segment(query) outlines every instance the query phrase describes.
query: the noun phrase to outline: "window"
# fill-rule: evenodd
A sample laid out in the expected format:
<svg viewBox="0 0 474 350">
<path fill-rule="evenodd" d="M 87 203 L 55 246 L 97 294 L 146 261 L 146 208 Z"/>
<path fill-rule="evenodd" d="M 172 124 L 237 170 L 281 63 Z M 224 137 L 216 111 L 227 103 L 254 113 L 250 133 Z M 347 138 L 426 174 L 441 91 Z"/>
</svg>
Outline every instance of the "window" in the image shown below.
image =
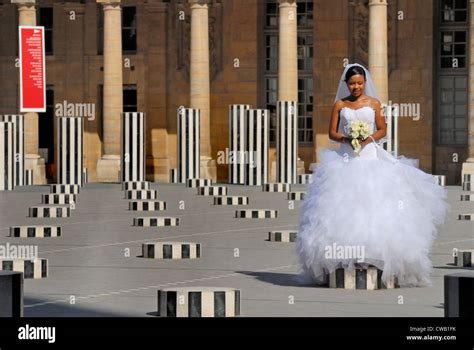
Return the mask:
<svg viewBox="0 0 474 350">
<path fill-rule="evenodd" d="M 439 125 L 439 143 L 446 145 L 463 145 L 467 143 L 467 130 L 468 126 L 467 109 L 468 101 L 467 76 L 445 76 L 440 78 Z"/>
<path fill-rule="evenodd" d="M 441 9 L 440 13 L 441 19 L 441 23 L 450 23 L 455 22 L 462 23 L 467 21 L 468 5 L 466 0 L 441 0 Z"/>
<path fill-rule="evenodd" d="M 124 85 L 123 90 L 123 111 L 126 112 L 137 112 L 137 89 L 136 85 Z"/>
<path fill-rule="evenodd" d="M 441 68 L 466 68 L 467 52 L 467 31 L 463 30 L 451 31 L 442 30 L 441 33 Z"/>
<path fill-rule="evenodd" d="M 313 0 L 299 0 L 297 3 L 297 24 L 298 28 L 297 47 L 298 71 L 298 139 L 299 143 L 309 145 L 313 143 L 313 69 Z M 273 145 L 276 141 L 276 106 L 278 97 L 278 48 L 279 6 L 276 0 L 266 0 L 265 7 L 264 39 L 265 45 L 265 92 L 265 108 L 270 111 L 270 141 Z"/>
<path fill-rule="evenodd" d="M 53 7 L 39 7 L 38 26 L 44 26 L 45 44 L 45 55 L 53 55 Z"/>
<path fill-rule="evenodd" d="M 127 6 L 129 7 L 123 7 L 122 12 L 122 48 L 124 52 L 129 53 L 136 53 L 137 47 L 137 32 L 136 11 L 136 7 Z"/>
</svg>

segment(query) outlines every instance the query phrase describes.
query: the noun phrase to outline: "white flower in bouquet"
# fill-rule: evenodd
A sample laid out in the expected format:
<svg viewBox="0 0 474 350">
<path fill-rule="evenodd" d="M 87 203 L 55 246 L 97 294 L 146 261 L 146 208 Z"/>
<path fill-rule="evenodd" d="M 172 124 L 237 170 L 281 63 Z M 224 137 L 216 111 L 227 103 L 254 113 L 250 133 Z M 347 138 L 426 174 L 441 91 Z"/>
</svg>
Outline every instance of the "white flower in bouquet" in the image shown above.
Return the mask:
<svg viewBox="0 0 474 350">
<path fill-rule="evenodd" d="M 370 134 L 370 126 L 366 121 L 362 120 L 351 120 L 348 126 L 348 133 L 352 138 L 352 139 L 351 143 L 353 147 L 355 152 L 360 152 L 361 148 L 360 140 L 363 139 L 367 138 Z"/>
</svg>

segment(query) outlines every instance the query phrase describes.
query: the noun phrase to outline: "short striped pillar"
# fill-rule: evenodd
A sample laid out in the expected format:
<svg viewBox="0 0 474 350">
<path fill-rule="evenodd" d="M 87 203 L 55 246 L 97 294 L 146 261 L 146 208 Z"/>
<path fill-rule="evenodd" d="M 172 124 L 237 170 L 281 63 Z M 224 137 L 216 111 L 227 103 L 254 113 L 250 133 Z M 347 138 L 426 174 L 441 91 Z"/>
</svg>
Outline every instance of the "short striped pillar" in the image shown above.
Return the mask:
<svg viewBox="0 0 474 350">
<path fill-rule="evenodd" d="M 22 272 L 25 279 L 37 279 L 46 278 L 48 275 L 48 259 L 38 258 L 33 260 L 21 259 L 6 259 L 0 260 L 0 264 L 1 270 L 6 271 Z"/>
<path fill-rule="evenodd" d="M 72 205 L 66 206 L 35 206 L 29 208 L 29 217 L 46 218 L 59 218 L 70 217 Z"/>
<path fill-rule="evenodd" d="M 312 183 L 312 174 L 301 174 L 297 176 L 297 183 L 300 184 L 308 184 Z"/>
<path fill-rule="evenodd" d="M 61 227 L 55 226 L 16 226 L 14 227 L 10 227 L 10 236 L 17 238 L 42 238 L 61 237 Z"/>
<path fill-rule="evenodd" d="M 283 230 L 281 231 L 270 231 L 268 237 L 268 241 L 277 242 L 295 242 L 297 237 L 297 231 L 291 230 Z"/>
<path fill-rule="evenodd" d="M 178 175 L 177 170 L 176 168 L 172 168 L 171 170 L 170 168 L 170 183 L 178 183 Z"/>
<path fill-rule="evenodd" d="M 268 182 L 269 174 L 268 166 L 269 142 L 269 136 L 270 114 L 269 110 L 263 109 L 249 109 L 248 112 L 246 136 L 246 146 L 248 153 L 248 161 L 246 164 L 246 185 L 261 185 Z"/>
<path fill-rule="evenodd" d="M 20 272 L 4 271 L 0 271 L 0 300 L 2 301 L 0 304 L 0 318 L 7 317 L 23 317 L 23 276 Z"/>
<path fill-rule="evenodd" d="M 447 275 L 444 275 L 444 303 L 445 317 L 467 317 L 472 319 L 474 315 L 473 294 L 474 296 L 474 273 L 466 271 L 465 272 Z"/>
<path fill-rule="evenodd" d="M 288 183 L 293 184 L 297 183 L 297 164 L 298 154 L 297 121 L 298 117 L 297 106 L 297 101 L 277 101 L 277 122 L 276 145 L 277 156 L 276 163 L 276 181 L 282 183 Z"/>
<path fill-rule="evenodd" d="M 233 317 L 240 316 L 241 300 L 241 294 L 240 290 L 230 288 L 214 287 L 177 287 L 158 290 L 158 310 L 157 314 L 162 317 Z"/>
<path fill-rule="evenodd" d="M 121 164 L 122 181 L 145 181 L 145 113 L 137 112 L 126 112 L 122 114 L 122 120 L 121 141 L 122 145 Z"/>
<path fill-rule="evenodd" d="M 230 156 L 229 165 L 229 184 L 245 184 L 245 166 L 247 151 L 245 139 L 246 133 L 246 126 L 247 112 L 250 108 L 250 105 L 239 104 L 229 105 L 229 113 L 228 117 L 229 129 L 229 152 Z"/>
<path fill-rule="evenodd" d="M 0 122 L 0 191 L 13 190 L 16 183 L 15 176 L 15 126 L 13 122 Z"/>
<path fill-rule="evenodd" d="M 10 122 L 14 123 L 14 127 L 15 159 L 15 186 L 23 186 L 25 180 L 24 176 L 25 172 L 25 160 L 24 137 L 24 115 L 4 115 L 0 117 L 0 122 Z"/>
<path fill-rule="evenodd" d="M 59 165 L 58 178 L 58 183 L 63 184 L 71 184 L 82 185 L 83 167 L 83 137 L 84 121 L 82 117 L 60 117 L 58 120 L 58 161 Z"/>
<path fill-rule="evenodd" d="M 369 266 L 364 268 L 356 266 L 355 268 L 349 269 L 339 268 L 327 275 L 330 288 L 359 289 L 367 290 L 388 289 L 398 288 L 398 284 L 396 278 L 392 278 L 386 286 L 381 279 L 383 271 L 374 266 Z"/>
<path fill-rule="evenodd" d="M 438 185 L 442 186 L 446 186 L 446 176 L 444 175 L 433 175 L 435 178 L 438 184 Z"/>
<path fill-rule="evenodd" d="M 178 167 L 178 183 L 184 183 L 189 178 L 199 178 L 200 172 L 200 113 L 199 109 L 185 108 L 179 108 L 177 115 L 177 125 Z"/>
<path fill-rule="evenodd" d="M 462 185 L 462 190 L 465 191 L 473 191 L 474 186 L 472 186 L 472 182 L 468 181 L 464 181 Z"/>
<path fill-rule="evenodd" d="M 183 242 L 151 242 L 142 244 L 142 254 L 144 258 L 159 259 L 171 259 L 175 260 L 182 259 L 197 259 L 201 257 L 201 246 L 199 243 Z"/>
<path fill-rule="evenodd" d="M 175 217 L 139 217 L 133 219 L 133 225 L 135 226 L 146 227 L 154 227 L 175 226 L 179 226 L 179 218 Z"/>
<path fill-rule="evenodd" d="M 472 250 L 458 250 L 454 256 L 454 265 L 458 266 L 459 267 L 474 267 L 474 249 L 470 249 Z"/>
</svg>

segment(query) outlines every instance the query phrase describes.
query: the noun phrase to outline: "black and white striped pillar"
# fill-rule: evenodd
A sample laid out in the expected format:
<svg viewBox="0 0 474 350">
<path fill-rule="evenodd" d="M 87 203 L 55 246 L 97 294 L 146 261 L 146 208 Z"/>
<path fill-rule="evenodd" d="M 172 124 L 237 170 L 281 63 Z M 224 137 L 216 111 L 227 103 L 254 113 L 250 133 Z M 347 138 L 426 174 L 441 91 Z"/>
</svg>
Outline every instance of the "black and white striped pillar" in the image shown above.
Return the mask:
<svg viewBox="0 0 474 350">
<path fill-rule="evenodd" d="M 121 159 L 122 181 L 145 181 L 145 117 L 145 113 L 137 112 L 127 112 L 122 114 L 122 152 Z"/>
<path fill-rule="evenodd" d="M 189 178 L 199 178 L 200 172 L 200 113 L 199 109 L 185 108 L 179 108 L 177 115 L 177 125 L 178 167 L 178 183 L 184 183 Z"/>
<path fill-rule="evenodd" d="M 288 183 L 293 184 L 297 183 L 297 172 L 298 144 L 297 121 L 298 117 L 297 106 L 297 101 L 277 101 L 277 122 L 276 145 L 277 150 L 276 171 L 276 181 L 282 183 Z"/>
<path fill-rule="evenodd" d="M 245 161 L 247 150 L 245 139 L 246 133 L 246 126 L 247 112 L 250 108 L 250 105 L 238 104 L 229 105 L 229 113 L 228 117 L 229 129 L 229 152 L 230 156 L 229 165 L 229 184 L 245 184 Z"/>
<path fill-rule="evenodd" d="M 43 258 L 37 258 L 32 260 L 26 259 L 4 259 L 0 260 L 0 266 L 2 271 L 7 271 L 22 272 L 24 279 L 40 279 L 48 277 L 48 260 Z"/>
<path fill-rule="evenodd" d="M 23 186 L 25 181 L 25 161 L 24 138 L 24 115 L 4 115 L 0 117 L 0 122 L 10 122 L 14 123 L 14 137 L 15 149 L 14 153 L 15 161 L 15 186 Z"/>
<path fill-rule="evenodd" d="M 6 271 L 0 271 L 0 317 L 23 317 L 23 278 L 22 273 L 18 272 Z"/>
<path fill-rule="evenodd" d="M 83 136 L 84 122 L 82 117 L 60 117 L 58 120 L 58 161 L 59 165 L 58 170 L 58 183 L 63 184 L 75 184 L 81 186 L 83 182 L 82 178 L 83 174 Z"/>
<path fill-rule="evenodd" d="M 0 122 L 0 190 L 14 190 L 16 182 L 15 177 L 15 126 L 13 122 Z"/>
<path fill-rule="evenodd" d="M 169 288 L 158 290 L 158 315 L 162 317 L 233 317 L 240 316 L 241 300 L 241 294 L 240 290 L 230 288 L 214 287 L 183 287 L 179 288 Z"/>
<path fill-rule="evenodd" d="M 248 152 L 248 161 L 246 165 L 246 185 L 261 185 L 268 182 L 268 164 L 269 142 L 269 136 L 270 114 L 269 110 L 263 109 L 249 109 L 247 113 L 246 148 Z"/>
<path fill-rule="evenodd" d="M 29 186 L 34 185 L 33 178 L 33 169 L 25 169 L 24 173 L 25 175 L 24 180 L 24 184 L 25 186 Z"/>
</svg>

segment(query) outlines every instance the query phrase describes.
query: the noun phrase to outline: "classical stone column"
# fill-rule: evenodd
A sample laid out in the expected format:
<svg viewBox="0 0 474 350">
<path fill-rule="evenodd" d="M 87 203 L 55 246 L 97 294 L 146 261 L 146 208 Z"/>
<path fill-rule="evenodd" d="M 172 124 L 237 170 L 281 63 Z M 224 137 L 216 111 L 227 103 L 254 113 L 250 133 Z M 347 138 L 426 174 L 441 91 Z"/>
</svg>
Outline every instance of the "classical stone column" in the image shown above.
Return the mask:
<svg viewBox="0 0 474 350">
<path fill-rule="evenodd" d="M 297 7 L 296 0 L 279 0 L 279 48 L 278 81 L 278 101 L 298 101 L 298 77 L 297 54 Z"/>
<path fill-rule="evenodd" d="M 470 13 L 469 44 L 469 79 L 468 94 L 469 98 L 468 103 L 468 159 L 463 163 L 462 168 L 461 180 L 464 181 L 464 175 L 469 173 L 474 175 L 474 0 L 470 0 L 469 15 Z"/>
<path fill-rule="evenodd" d="M 103 74 L 104 78 L 103 87 L 103 153 L 102 158 L 98 160 L 97 167 L 97 180 L 100 182 L 119 182 L 120 160 L 120 119 L 123 108 L 123 94 L 122 33 L 120 0 L 97 0 L 98 3 L 102 3 L 104 12 L 104 48 L 103 52 L 104 62 Z"/>
<path fill-rule="evenodd" d="M 209 35 L 208 12 L 208 6 L 209 0 L 189 0 L 191 12 L 191 35 L 190 62 L 190 108 L 200 109 L 200 177 L 212 179 L 216 181 L 217 177 L 216 168 L 216 163 L 211 156 L 210 133 L 210 78 L 209 55 Z"/>
<path fill-rule="evenodd" d="M 388 38 L 387 34 L 388 30 L 387 17 L 387 11 L 388 5 L 387 0 L 369 0 L 369 67 L 368 67 L 372 77 L 382 104 L 388 104 Z"/>
<path fill-rule="evenodd" d="M 39 126 L 38 113 L 29 112 L 25 114 L 25 169 L 29 169 L 33 170 L 33 184 L 46 184 L 45 161 L 39 154 Z M 19 26 L 36 26 L 36 15 L 35 0 L 11 0 L 12 4 L 17 4 L 19 13 Z"/>
</svg>

